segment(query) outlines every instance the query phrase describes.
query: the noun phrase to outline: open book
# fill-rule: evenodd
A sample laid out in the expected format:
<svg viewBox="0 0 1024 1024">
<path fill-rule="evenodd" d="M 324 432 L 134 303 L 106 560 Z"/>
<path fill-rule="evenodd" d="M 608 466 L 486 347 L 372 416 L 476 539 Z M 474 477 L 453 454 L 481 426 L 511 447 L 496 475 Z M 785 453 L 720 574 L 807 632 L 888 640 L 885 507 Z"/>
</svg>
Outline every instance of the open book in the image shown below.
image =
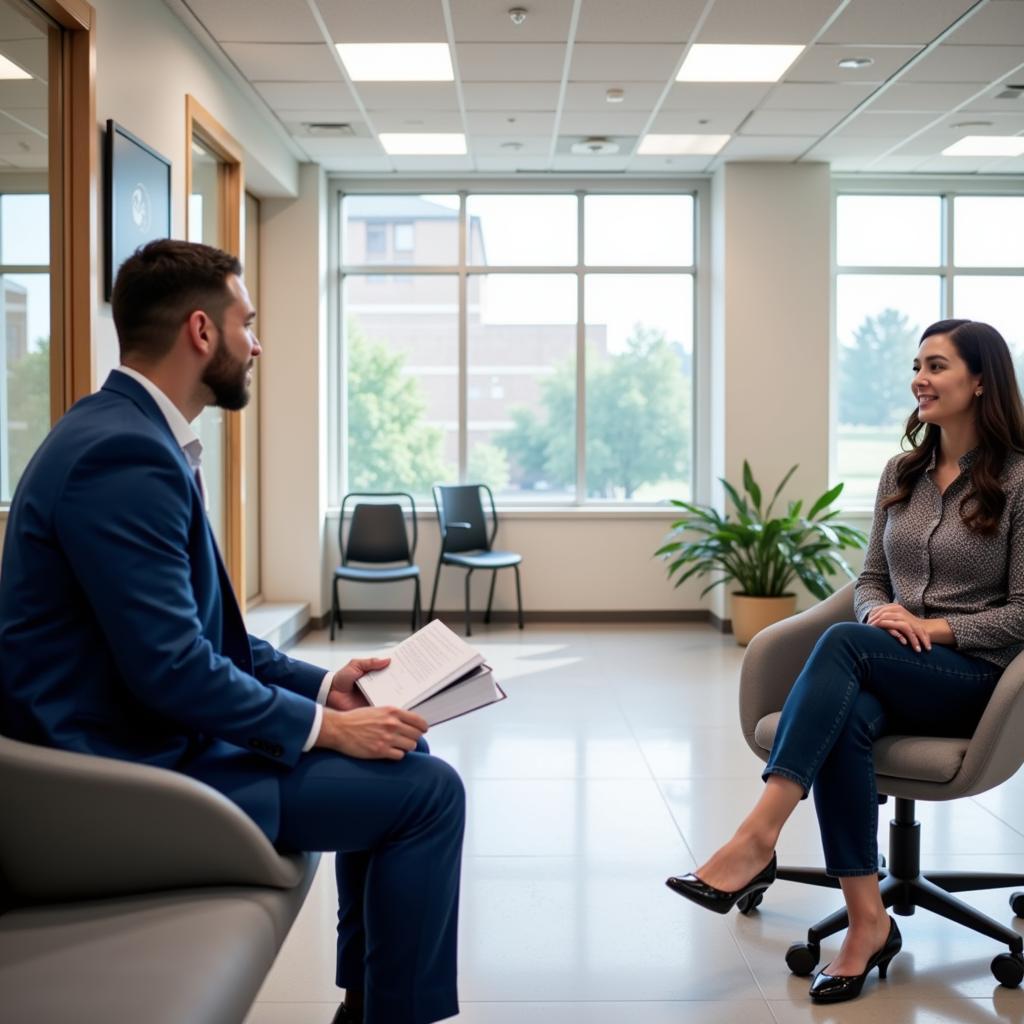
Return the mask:
<svg viewBox="0 0 1024 1024">
<path fill-rule="evenodd" d="M 356 681 L 356 686 L 372 706 L 393 706 L 417 712 L 432 726 L 506 698 L 481 655 L 439 620 L 434 620 L 401 643 L 390 653 L 391 663 L 387 668 L 366 674 Z"/>
</svg>

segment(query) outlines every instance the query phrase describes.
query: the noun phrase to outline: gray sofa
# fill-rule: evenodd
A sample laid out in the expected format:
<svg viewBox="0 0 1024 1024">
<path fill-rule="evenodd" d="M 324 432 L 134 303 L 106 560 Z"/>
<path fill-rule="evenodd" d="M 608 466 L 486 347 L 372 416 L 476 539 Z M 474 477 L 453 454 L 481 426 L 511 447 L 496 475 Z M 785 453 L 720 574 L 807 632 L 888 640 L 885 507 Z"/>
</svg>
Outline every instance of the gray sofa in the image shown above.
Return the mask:
<svg viewBox="0 0 1024 1024">
<path fill-rule="evenodd" d="M 0 1023 L 5 1024 L 229 1024 L 243 1021 L 302 904 L 317 867 L 318 855 L 281 856 L 243 811 L 210 787 L 164 769 L 37 747 L 0 737 Z"/>
</svg>

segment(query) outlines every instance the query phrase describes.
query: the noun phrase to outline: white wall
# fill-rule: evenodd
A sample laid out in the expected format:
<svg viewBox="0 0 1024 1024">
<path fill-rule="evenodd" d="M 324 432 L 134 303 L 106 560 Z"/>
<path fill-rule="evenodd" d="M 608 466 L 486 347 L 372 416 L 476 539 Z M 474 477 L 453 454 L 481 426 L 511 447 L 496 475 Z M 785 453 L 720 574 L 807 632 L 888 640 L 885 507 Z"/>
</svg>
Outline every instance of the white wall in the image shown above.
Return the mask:
<svg viewBox="0 0 1024 1024">
<path fill-rule="evenodd" d="M 244 147 L 246 180 L 258 196 L 296 194 L 298 165 L 293 153 L 266 113 L 226 75 L 180 20 L 159 0 L 91 0 L 96 11 L 97 130 L 102 137 L 108 117 L 115 120 L 172 161 L 172 236 L 186 236 L 185 157 L 185 95 L 192 94 Z M 100 268 L 93 364 L 95 386 L 100 386 L 111 368 L 117 364 L 117 343 L 109 306 L 103 299 L 103 274 Z M 98 205 L 98 224 L 102 225 L 104 213 L 102 187 Z"/>
</svg>

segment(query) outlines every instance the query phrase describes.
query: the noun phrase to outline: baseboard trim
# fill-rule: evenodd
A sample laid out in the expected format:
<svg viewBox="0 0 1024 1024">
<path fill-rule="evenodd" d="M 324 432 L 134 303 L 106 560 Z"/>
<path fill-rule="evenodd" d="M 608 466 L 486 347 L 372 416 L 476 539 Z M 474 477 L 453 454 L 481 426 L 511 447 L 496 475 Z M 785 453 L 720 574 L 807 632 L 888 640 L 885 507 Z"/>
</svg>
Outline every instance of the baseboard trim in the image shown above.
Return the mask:
<svg viewBox="0 0 1024 1024">
<path fill-rule="evenodd" d="M 705 609 L 685 609 L 675 610 L 653 609 L 649 610 L 565 610 L 531 611 L 524 614 L 526 623 L 613 623 L 642 624 L 707 622 L 721 632 L 731 632 L 731 620 L 724 620 Z M 395 610 L 362 610 L 344 610 L 344 620 L 356 623 L 409 623 L 410 612 Z M 435 616 L 452 626 L 461 626 L 464 621 L 463 611 L 441 610 Z M 328 629 L 330 624 L 330 611 L 318 616 L 311 616 L 307 629 Z M 516 623 L 517 615 L 513 609 L 492 612 L 492 621 L 500 623 Z M 473 612 L 470 617 L 473 623 L 483 622 L 483 612 Z"/>
</svg>

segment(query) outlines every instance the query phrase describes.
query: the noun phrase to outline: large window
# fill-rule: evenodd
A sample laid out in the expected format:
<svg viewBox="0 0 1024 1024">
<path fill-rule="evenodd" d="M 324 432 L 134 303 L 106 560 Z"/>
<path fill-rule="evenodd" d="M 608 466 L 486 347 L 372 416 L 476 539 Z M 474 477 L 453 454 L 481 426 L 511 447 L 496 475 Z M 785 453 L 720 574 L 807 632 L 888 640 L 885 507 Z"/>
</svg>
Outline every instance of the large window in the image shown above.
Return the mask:
<svg viewBox="0 0 1024 1024">
<path fill-rule="evenodd" d="M 534 504 L 653 503 L 692 493 L 695 235 L 694 194 L 573 194 L 343 194 L 340 204 L 340 373 L 345 400 L 338 430 L 336 501 L 345 490 L 405 490 L 425 496 L 434 482 L 486 482 L 501 500 Z"/>
<path fill-rule="evenodd" d="M 989 322 L 1005 336 L 1017 360 L 1018 374 L 1024 370 L 1024 309 L 1020 301 L 1024 279 L 1024 198 L 1007 195 L 967 195 L 948 191 L 931 194 L 838 194 L 836 206 L 836 331 L 837 341 L 836 476 L 847 484 L 843 502 L 848 506 L 869 506 L 873 501 L 879 476 L 886 460 L 898 451 L 904 425 L 913 407 L 910 389 L 913 358 L 922 330 L 937 319 L 959 317 Z"/>
</svg>

